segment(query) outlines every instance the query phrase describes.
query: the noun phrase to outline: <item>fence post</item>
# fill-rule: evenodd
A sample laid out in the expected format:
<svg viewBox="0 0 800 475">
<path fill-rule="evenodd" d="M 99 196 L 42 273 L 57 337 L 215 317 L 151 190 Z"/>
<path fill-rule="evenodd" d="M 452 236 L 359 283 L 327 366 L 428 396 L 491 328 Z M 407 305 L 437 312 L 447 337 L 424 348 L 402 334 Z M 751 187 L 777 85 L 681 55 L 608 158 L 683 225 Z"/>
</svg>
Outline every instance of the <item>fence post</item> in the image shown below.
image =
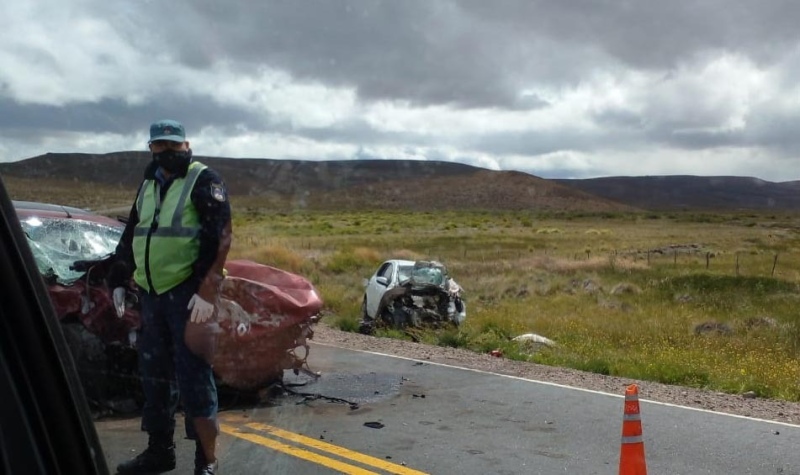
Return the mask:
<svg viewBox="0 0 800 475">
<path fill-rule="evenodd" d="M 739 276 L 739 254 L 740 253 L 736 252 L 735 271 L 735 275 L 738 276 Z"/>
<path fill-rule="evenodd" d="M 774 274 L 776 266 L 778 259 L 778 254 L 776 253 L 774 257 L 772 269 L 771 274 L 771 276 L 774 276 Z"/>
</svg>

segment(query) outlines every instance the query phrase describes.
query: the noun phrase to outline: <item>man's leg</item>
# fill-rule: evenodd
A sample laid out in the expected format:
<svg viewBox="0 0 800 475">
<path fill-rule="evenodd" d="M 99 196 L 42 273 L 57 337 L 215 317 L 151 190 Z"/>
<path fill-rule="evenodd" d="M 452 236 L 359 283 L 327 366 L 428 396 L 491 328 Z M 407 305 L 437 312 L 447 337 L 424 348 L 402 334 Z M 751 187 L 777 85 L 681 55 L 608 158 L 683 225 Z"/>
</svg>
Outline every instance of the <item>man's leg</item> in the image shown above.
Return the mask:
<svg viewBox="0 0 800 475">
<path fill-rule="evenodd" d="M 218 406 L 217 393 L 211 368 L 204 360 L 189 352 L 185 345 L 176 345 L 176 353 L 182 353 L 182 357 L 176 356 L 176 370 L 186 413 L 186 432 L 189 439 L 195 440 L 197 447 L 195 462 L 195 474 L 213 474 L 216 466 L 216 441 L 219 431 L 217 419 L 217 410 Z M 184 353 L 179 347 L 183 347 Z"/>
<path fill-rule="evenodd" d="M 142 291 L 141 327 L 137 341 L 140 378 L 145 398 L 141 426 L 142 430 L 148 432 L 149 438 L 147 450 L 134 458 L 117 466 L 118 473 L 125 474 L 147 473 L 168 471 L 175 468 L 175 451 L 174 438 L 175 420 L 174 415 L 177 407 L 178 397 L 176 385 L 174 381 L 173 354 L 171 350 L 171 336 L 160 309 L 159 297 L 152 296 Z"/>
<path fill-rule="evenodd" d="M 216 441 L 219 431 L 218 423 L 216 417 L 212 418 L 200 417 L 193 417 L 192 423 L 205 459 L 205 464 L 214 464 L 216 461 Z"/>
<path fill-rule="evenodd" d="M 186 432 L 189 439 L 195 440 L 197 447 L 195 466 L 195 474 L 213 474 L 216 467 L 216 441 L 219 430 L 216 416 L 218 405 L 217 392 L 211 365 L 201 357 L 191 352 L 185 342 L 184 337 L 190 314 L 187 305 L 195 290 L 187 285 L 182 284 L 169 292 L 172 297 L 169 301 L 170 308 L 169 321 L 171 332 L 174 339 L 174 358 L 175 372 L 186 414 Z"/>
</svg>

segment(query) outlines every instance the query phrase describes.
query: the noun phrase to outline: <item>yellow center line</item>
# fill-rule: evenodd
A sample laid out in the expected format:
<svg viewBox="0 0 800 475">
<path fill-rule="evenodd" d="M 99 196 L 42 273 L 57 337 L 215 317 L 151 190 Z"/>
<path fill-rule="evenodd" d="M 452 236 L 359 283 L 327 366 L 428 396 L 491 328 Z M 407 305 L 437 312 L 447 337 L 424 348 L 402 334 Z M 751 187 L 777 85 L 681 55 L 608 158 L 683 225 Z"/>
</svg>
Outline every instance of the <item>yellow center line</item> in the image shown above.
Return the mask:
<svg viewBox="0 0 800 475">
<path fill-rule="evenodd" d="M 277 437 L 346 459 L 364 465 L 376 468 L 397 475 L 427 475 L 426 473 L 329 443 L 262 423 L 250 422 L 242 426 L 246 428 L 267 433 L 272 436 Z M 221 424 L 222 431 L 231 435 L 242 438 L 261 445 L 309 460 L 308 456 L 313 456 L 321 460 L 341 463 L 333 459 L 267 438 L 254 434 L 243 432 L 238 428 L 231 425 Z M 226 417 L 226 422 L 240 426 L 243 421 L 237 418 Z M 359 468 L 342 463 L 343 466 L 359 470 Z M 329 467 L 327 463 L 316 462 Z"/>
<path fill-rule="evenodd" d="M 221 431 L 232 436 L 243 439 L 268 448 L 282 452 L 295 457 L 325 466 L 346 474 L 359 475 L 377 475 L 376 473 L 311 452 L 261 436 L 254 434 L 242 432 L 234 427 L 224 424 L 220 424 Z"/>
<path fill-rule="evenodd" d="M 358 452 L 285 430 L 272 426 L 260 423 L 246 423 L 245 427 L 267 432 L 278 437 L 314 448 L 347 459 L 366 465 L 371 466 L 398 475 L 426 475 L 425 473 Z"/>
</svg>

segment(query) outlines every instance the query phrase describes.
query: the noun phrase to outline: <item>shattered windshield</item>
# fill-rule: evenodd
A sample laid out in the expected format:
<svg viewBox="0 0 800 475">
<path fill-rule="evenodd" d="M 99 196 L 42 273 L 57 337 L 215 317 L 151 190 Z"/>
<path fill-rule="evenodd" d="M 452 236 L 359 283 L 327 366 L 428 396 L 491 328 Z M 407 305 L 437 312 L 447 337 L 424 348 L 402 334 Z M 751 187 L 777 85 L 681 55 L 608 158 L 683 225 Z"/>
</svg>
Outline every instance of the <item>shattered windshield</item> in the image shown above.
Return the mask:
<svg viewBox="0 0 800 475">
<path fill-rule="evenodd" d="M 113 252 L 122 234 L 122 229 L 84 220 L 40 217 L 29 217 L 21 222 L 39 270 L 46 278 L 54 278 L 58 283 L 69 284 L 81 277 L 84 273 L 71 270 L 70 266 L 77 260 L 93 260 L 103 258 Z"/>
<path fill-rule="evenodd" d="M 404 266 L 402 265 L 398 267 L 398 282 L 402 282 L 406 281 L 411 278 L 412 274 L 414 270 L 414 265 L 406 265 Z"/>
<path fill-rule="evenodd" d="M 444 281 L 444 274 L 442 269 L 438 267 L 433 267 L 423 266 L 413 268 L 412 277 L 413 283 L 419 285 L 432 285 L 441 286 Z"/>
</svg>

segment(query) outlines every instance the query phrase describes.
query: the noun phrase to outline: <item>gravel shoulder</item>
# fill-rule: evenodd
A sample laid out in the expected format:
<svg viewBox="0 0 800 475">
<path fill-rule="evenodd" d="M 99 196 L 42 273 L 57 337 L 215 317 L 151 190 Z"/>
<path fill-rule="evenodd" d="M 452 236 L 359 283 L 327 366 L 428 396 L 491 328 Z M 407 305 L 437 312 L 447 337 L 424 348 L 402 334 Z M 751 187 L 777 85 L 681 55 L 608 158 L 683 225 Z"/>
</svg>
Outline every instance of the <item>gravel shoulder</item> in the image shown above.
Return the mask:
<svg viewBox="0 0 800 475">
<path fill-rule="evenodd" d="M 800 403 L 757 398 L 749 398 L 742 396 L 609 376 L 524 362 L 514 361 L 460 349 L 433 346 L 417 343 L 345 332 L 332 328 L 323 321 L 316 325 L 314 337 L 312 341 L 348 349 L 370 351 L 467 368 L 615 394 L 623 395 L 626 387 L 631 384 L 638 384 L 640 398 L 648 400 L 791 424 L 800 424 Z"/>
</svg>

